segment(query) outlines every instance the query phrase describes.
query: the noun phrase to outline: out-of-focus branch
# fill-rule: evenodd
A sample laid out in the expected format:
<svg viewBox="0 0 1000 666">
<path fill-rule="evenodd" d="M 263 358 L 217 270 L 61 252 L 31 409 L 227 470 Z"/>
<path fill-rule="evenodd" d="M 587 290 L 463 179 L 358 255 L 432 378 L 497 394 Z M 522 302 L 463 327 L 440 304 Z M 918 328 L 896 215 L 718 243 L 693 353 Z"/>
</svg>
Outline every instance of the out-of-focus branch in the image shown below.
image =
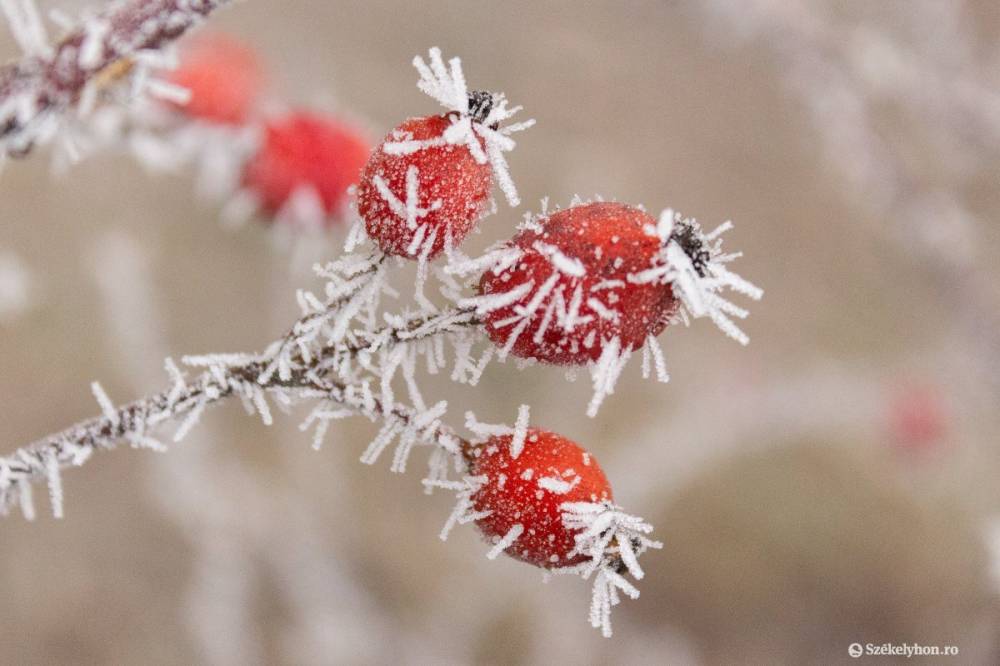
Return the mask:
<svg viewBox="0 0 1000 666">
<path fill-rule="evenodd" d="M 120 0 L 81 24 L 45 53 L 31 53 L 19 60 L 0 68 L 0 155 L 20 156 L 29 152 L 37 140 L 46 138 L 53 125 L 52 121 L 79 102 L 88 84 L 113 67 L 140 52 L 157 50 L 167 46 L 212 12 L 231 0 Z"/>
</svg>

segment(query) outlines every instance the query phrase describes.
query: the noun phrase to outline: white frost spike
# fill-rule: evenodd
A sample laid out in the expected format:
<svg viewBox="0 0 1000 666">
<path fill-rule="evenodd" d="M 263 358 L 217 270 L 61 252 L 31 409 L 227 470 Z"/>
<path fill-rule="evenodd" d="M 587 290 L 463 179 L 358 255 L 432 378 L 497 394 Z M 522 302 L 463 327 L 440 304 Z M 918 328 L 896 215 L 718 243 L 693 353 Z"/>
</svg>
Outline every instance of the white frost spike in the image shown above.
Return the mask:
<svg viewBox="0 0 1000 666">
<path fill-rule="evenodd" d="M 582 277 L 586 275 L 586 269 L 583 263 L 578 259 L 569 257 L 562 253 L 556 246 L 536 241 L 533 246 L 539 253 L 548 258 L 556 270 L 572 277 Z"/>
<path fill-rule="evenodd" d="M 610 618 L 612 608 L 621 601 L 616 591 L 621 590 L 632 599 L 638 599 L 639 591 L 622 576 L 610 568 L 602 567 L 595 578 L 592 590 L 592 598 L 589 616 L 591 627 L 600 628 L 603 636 L 609 639 L 613 634 Z"/>
<path fill-rule="evenodd" d="M 23 479 L 19 479 L 16 481 L 18 489 L 18 497 L 20 508 L 25 519 L 30 522 L 35 520 L 36 513 L 34 505 L 32 487 L 30 481 Z"/>
<path fill-rule="evenodd" d="M 173 439 L 175 443 L 180 442 L 198 422 L 205 408 L 205 402 L 198 402 L 191 411 L 175 432 Z"/>
<path fill-rule="evenodd" d="M 162 79 L 150 79 L 146 81 L 144 88 L 152 96 L 161 100 L 174 103 L 182 106 L 186 105 L 190 102 L 192 94 L 190 90 L 181 86 Z"/>
<path fill-rule="evenodd" d="M 517 206 L 520 201 L 503 154 L 514 149 L 516 144 L 509 136 L 533 125 L 533 119 L 492 129 L 515 115 L 521 107 L 508 107 L 506 97 L 501 93 L 491 93 L 492 105 L 488 114 L 477 123 L 469 114 L 469 94 L 460 59 L 456 57 L 449 60 L 446 68 L 439 47 L 431 47 L 428 54 L 428 63 L 419 56 L 414 57 L 413 63 L 420 77 L 417 84 L 418 88 L 458 116 L 440 138 L 423 141 L 403 140 L 385 143 L 382 149 L 391 154 L 405 154 L 444 143 L 455 145 L 464 144 L 475 160 L 481 164 L 489 163 L 498 186 L 511 206 Z"/>
<path fill-rule="evenodd" d="M 510 445 L 510 453 L 512 458 L 516 459 L 523 451 L 527 435 L 530 407 L 527 403 L 519 406 L 518 416 L 514 428 L 512 439 Z"/>
<path fill-rule="evenodd" d="M 627 349 L 622 353 L 620 341 L 617 337 L 604 343 L 601 355 L 598 360 L 591 368 L 591 372 L 593 383 L 593 395 L 587 410 L 588 417 L 594 418 L 605 398 L 613 392 L 616 383 L 631 354 Z"/>
<path fill-rule="evenodd" d="M 105 417 L 115 429 L 119 424 L 119 419 L 117 411 L 109 397 L 98 381 L 94 381 L 91 385 L 92 392 L 100 407 Z"/>
<path fill-rule="evenodd" d="M 246 387 L 250 394 L 253 403 L 265 426 L 270 426 L 273 424 L 273 418 L 263 390 L 258 386 L 248 385 Z"/>
<path fill-rule="evenodd" d="M 644 359 L 646 354 L 650 354 L 654 362 L 657 380 L 662 383 L 668 383 L 670 378 L 665 359 L 661 346 L 655 336 L 650 335 L 647 338 L 644 348 Z"/>
<path fill-rule="evenodd" d="M 45 27 L 38 10 L 35 0 L 0 0 L 0 8 L 3 12 L 8 23 L 12 35 L 26 56 L 50 57 L 51 52 Z"/>
<path fill-rule="evenodd" d="M 400 201 L 391 190 L 383 178 L 376 174 L 372 179 L 377 191 L 395 215 L 406 222 L 407 228 L 414 230 L 418 228 L 418 220 L 426 217 L 429 212 L 439 209 L 442 205 L 442 201 L 438 199 L 432 202 L 429 208 L 420 208 L 419 203 L 419 171 L 415 165 L 410 165 L 407 170 L 405 178 L 406 192 L 406 201 Z M 419 245 L 419 240 L 409 254 L 415 254 Z"/>
<path fill-rule="evenodd" d="M 46 473 L 52 510 L 54 518 L 59 519 L 63 518 L 63 494 L 61 476 L 58 457 L 54 452 L 46 457 Z"/>
<path fill-rule="evenodd" d="M 695 220 L 687 219 L 680 221 L 680 216 L 669 208 L 661 213 L 655 232 L 664 245 L 659 257 L 659 264 L 629 277 L 630 282 L 639 284 L 650 283 L 670 284 L 682 305 L 678 314 L 681 319 L 708 317 L 727 335 L 744 346 L 750 340 L 731 318 L 744 318 L 749 314 L 718 294 L 726 288 L 758 301 L 764 293 L 760 288 L 727 269 L 725 265 L 741 255 L 739 253 L 723 254 L 721 234 L 733 227 L 729 220 L 706 235 Z M 701 264 L 697 267 L 679 241 L 678 234 L 694 240 L 708 256 L 699 258 Z"/>
<path fill-rule="evenodd" d="M 104 46 L 103 42 L 111 27 L 109 22 L 95 18 L 85 23 L 83 29 L 85 33 L 79 50 L 78 63 L 81 68 L 85 70 L 93 69 L 99 65 L 102 58 Z"/>
<path fill-rule="evenodd" d="M 655 232 L 661 240 L 668 239 L 672 233 L 675 219 L 675 214 L 673 210 L 669 208 L 662 211 L 659 217 L 657 226 Z"/>
<path fill-rule="evenodd" d="M 439 537 L 442 541 L 446 540 L 456 524 L 464 524 L 490 516 L 491 511 L 475 512 L 472 497 L 488 479 L 484 476 L 467 476 L 460 482 L 451 482 L 427 479 L 423 481 L 426 488 L 437 487 L 456 491 L 456 504 L 440 533 Z"/>
<path fill-rule="evenodd" d="M 654 528 L 641 518 L 623 512 L 619 507 L 608 502 L 567 502 L 560 505 L 563 525 L 569 530 L 576 532 L 574 537 L 575 545 L 571 554 L 580 554 L 591 560 L 584 573 L 596 570 L 607 558 L 620 559 L 630 574 L 639 581 L 645 574 L 638 564 L 637 557 L 649 549 L 662 548 L 662 544 L 647 537 Z"/>
<path fill-rule="evenodd" d="M 468 108 L 467 92 L 464 76 L 462 72 L 460 59 L 456 57 L 449 60 L 450 72 L 444 66 L 440 49 L 432 46 L 429 50 L 430 67 L 425 63 L 422 57 L 415 56 L 412 63 L 420 75 L 417 85 L 420 90 L 437 101 L 446 108 L 466 114 Z"/>
<path fill-rule="evenodd" d="M 516 302 L 532 290 L 534 282 L 526 282 L 508 291 L 494 294 L 485 294 L 473 297 L 464 298 L 459 300 L 458 305 L 464 308 L 472 307 L 476 308 L 476 313 L 480 315 L 508 306 Z"/>
<path fill-rule="evenodd" d="M 554 477 L 540 477 L 536 483 L 539 487 L 555 494 L 566 494 L 576 486 L 582 478 L 578 475 L 570 482 Z"/>
<path fill-rule="evenodd" d="M 579 554 L 589 559 L 588 563 L 565 570 L 564 573 L 579 573 L 585 580 L 596 572 L 592 590 L 590 621 L 595 628 L 600 628 L 606 638 L 612 634 L 610 619 L 611 608 L 619 603 L 619 590 L 635 600 L 640 592 L 619 572 L 622 566 L 636 580 L 643 578 L 644 573 L 638 563 L 638 557 L 647 550 L 661 548 L 663 544 L 648 537 L 653 528 L 641 518 L 624 513 L 620 508 L 608 502 L 567 502 L 560 505 L 563 524 L 567 530 L 575 532 L 575 545 L 571 555 Z"/>
<path fill-rule="evenodd" d="M 506 436 L 514 434 L 514 430 L 508 426 L 500 424 L 487 424 L 478 421 L 471 410 L 466 413 L 466 427 L 478 437 L 484 439 L 496 436 Z"/>
<path fill-rule="evenodd" d="M 486 557 L 491 560 L 495 559 L 505 550 L 512 545 L 523 532 L 525 527 L 519 523 L 512 526 L 508 532 L 499 540 L 487 554 Z"/>
<path fill-rule="evenodd" d="M 403 430 L 403 424 L 394 419 L 388 419 L 379 432 L 362 455 L 360 459 L 362 463 L 371 465 L 375 463 L 384 450 L 396 437 Z"/>
</svg>

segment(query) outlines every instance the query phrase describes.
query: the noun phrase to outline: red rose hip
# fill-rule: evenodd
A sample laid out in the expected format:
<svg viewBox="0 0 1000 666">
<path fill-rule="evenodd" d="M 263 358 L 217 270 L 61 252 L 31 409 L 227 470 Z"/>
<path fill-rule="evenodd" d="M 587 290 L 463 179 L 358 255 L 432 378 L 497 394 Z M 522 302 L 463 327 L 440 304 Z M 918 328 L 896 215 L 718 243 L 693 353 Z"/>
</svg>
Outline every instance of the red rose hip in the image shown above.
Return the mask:
<svg viewBox="0 0 1000 666">
<path fill-rule="evenodd" d="M 616 339 L 619 350 L 635 350 L 664 329 L 678 305 L 670 286 L 653 281 L 638 284 L 634 277 L 660 265 L 662 242 L 655 232 L 656 221 L 643 210 L 620 203 L 591 202 L 555 212 L 526 226 L 509 244 L 521 251 L 520 259 L 504 270 L 483 273 L 478 290 L 484 296 L 511 294 L 505 305 L 485 312 L 485 329 L 492 341 L 517 356 L 555 364 L 576 365 L 598 360 L 607 345 Z"/>
<path fill-rule="evenodd" d="M 304 111 L 297 111 L 267 122 L 262 143 L 258 151 L 246 165 L 242 185 L 257 198 L 262 209 L 269 215 L 276 215 L 300 189 L 311 188 L 318 198 L 327 217 L 336 214 L 347 201 L 347 189 L 357 182 L 368 153 L 369 145 L 360 132 L 335 117 Z"/>
<path fill-rule="evenodd" d="M 191 97 L 185 104 L 177 105 L 178 110 L 191 117 L 213 123 L 238 125 L 244 123 L 251 114 L 265 84 L 265 75 L 256 53 L 251 47 L 223 34 L 203 34 L 193 39 L 182 54 L 179 66 L 169 74 L 169 81 L 189 91 Z"/>
<path fill-rule="evenodd" d="M 492 186 L 491 164 L 478 162 L 465 144 L 449 144 L 441 136 L 459 119 L 456 113 L 407 120 L 392 131 L 374 151 L 363 170 L 357 196 L 358 212 L 364 220 L 367 232 L 385 253 L 398 256 L 418 256 L 425 251 L 429 259 L 441 253 L 448 238 L 455 247 L 462 241 L 486 210 Z M 410 141 L 430 143 L 412 152 L 400 154 L 385 151 L 387 146 Z"/>
<path fill-rule="evenodd" d="M 448 110 L 445 114 L 407 120 L 388 134 L 369 159 L 358 188 L 357 205 L 369 236 L 386 254 L 431 260 L 449 245 L 458 246 L 487 209 L 493 182 L 499 186 L 511 206 L 517 206 L 519 200 L 503 154 L 516 146 L 510 135 L 531 126 L 532 120 L 500 126 L 516 114 L 520 107 L 508 108 L 504 94 L 467 89 L 460 59 L 454 58 L 445 63 L 438 48 L 429 50 L 429 65 L 419 56 L 412 61 L 420 75 L 417 87 Z"/>
<path fill-rule="evenodd" d="M 588 558 L 574 551 L 576 532 L 566 528 L 563 521 L 561 505 L 567 502 L 603 502 L 612 500 L 611 488 L 603 472 L 592 455 L 570 440 L 551 432 L 529 427 L 521 451 L 515 456 L 512 452 L 513 435 L 497 436 L 480 445 L 472 462 L 472 474 L 479 477 L 480 485 L 470 498 L 476 512 L 490 512 L 476 522 L 482 533 L 511 557 L 546 569 L 576 565 Z"/>
</svg>

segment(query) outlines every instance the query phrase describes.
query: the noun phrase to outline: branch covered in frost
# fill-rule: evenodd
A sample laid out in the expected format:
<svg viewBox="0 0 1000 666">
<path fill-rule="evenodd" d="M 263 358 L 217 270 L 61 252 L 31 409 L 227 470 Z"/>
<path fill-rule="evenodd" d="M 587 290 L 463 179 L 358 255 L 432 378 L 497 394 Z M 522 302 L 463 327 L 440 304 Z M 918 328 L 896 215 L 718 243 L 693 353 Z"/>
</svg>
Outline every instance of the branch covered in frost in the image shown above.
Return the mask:
<svg viewBox="0 0 1000 666">
<path fill-rule="evenodd" d="M 473 310 L 450 310 L 434 315 L 392 318 L 392 322 L 380 328 L 351 330 L 347 322 L 362 308 L 371 304 L 385 266 L 381 256 L 342 261 L 319 270 L 331 278 L 325 304 L 310 295 L 302 297 L 304 314 L 284 337 L 272 343 L 262 355 L 222 354 L 184 358 L 187 366 L 207 368 L 190 381 L 169 358 L 166 367 L 173 380 L 170 388 L 116 408 L 96 382 L 92 387 L 103 414 L 31 443 L 0 459 L 0 512 L 6 513 L 14 502 L 20 502 L 26 515 L 32 516 L 30 483 L 43 479 L 49 481 L 56 515 L 61 513 L 59 469 L 83 464 L 96 450 L 113 449 L 122 440 L 138 448 L 164 449 L 153 434 L 165 422 L 180 421 L 173 441 L 179 441 L 197 421 L 207 407 L 237 395 L 268 424 L 271 420 L 268 394 L 282 407 L 301 399 L 315 398 L 322 401 L 304 426 L 317 425 L 317 444 L 332 413 L 326 405 L 336 405 L 348 415 L 358 414 L 387 423 L 393 436 L 383 433 L 383 448 L 409 428 L 419 430 L 420 438 L 457 452 L 461 440 L 437 418 L 443 410 L 426 409 L 417 393 L 414 408 L 395 401 L 385 378 L 393 375 L 384 362 L 407 366 L 407 360 L 393 350 L 406 350 L 417 343 L 477 324 Z M 370 377 L 382 378 L 382 386 L 371 389 Z M 405 467 L 405 455 L 401 453 L 394 467 Z M 404 366 L 403 376 L 412 375 Z M 339 274 L 343 281 L 332 281 Z"/>
<path fill-rule="evenodd" d="M 59 116 L 80 103 L 99 81 L 126 71 L 134 64 L 130 59 L 159 50 L 169 45 L 209 14 L 231 0 L 120 0 L 99 13 L 85 20 L 54 46 L 48 46 L 43 25 L 32 0 L 3 0 L 0 6 L 4 11 L 15 37 L 26 53 L 22 59 L 0 68 L 0 155 L 24 156 L 37 143 L 50 138 L 58 126 Z M 122 72 L 112 71 L 122 65 Z"/>
</svg>

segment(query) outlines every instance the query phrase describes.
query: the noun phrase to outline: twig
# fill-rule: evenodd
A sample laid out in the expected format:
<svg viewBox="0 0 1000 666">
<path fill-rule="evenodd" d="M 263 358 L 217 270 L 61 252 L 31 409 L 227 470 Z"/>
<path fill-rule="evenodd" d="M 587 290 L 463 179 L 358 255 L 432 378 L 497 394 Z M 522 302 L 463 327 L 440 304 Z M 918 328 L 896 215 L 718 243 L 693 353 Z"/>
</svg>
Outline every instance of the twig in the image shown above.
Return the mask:
<svg viewBox="0 0 1000 666">
<path fill-rule="evenodd" d="M 424 338 L 479 325 L 471 309 L 452 309 L 438 314 L 415 318 L 371 332 L 358 332 L 352 341 L 340 341 L 320 346 L 306 358 L 296 341 L 299 331 L 322 315 L 314 314 L 304 315 L 274 347 L 278 350 L 270 355 L 252 356 L 242 362 L 224 366 L 220 363 L 203 372 L 189 385 L 178 375 L 172 387 L 119 407 L 105 410 L 105 414 L 81 422 L 67 429 L 40 439 L 0 459 L 0 512 L 6 512 L 17 498 L 22 483 L 31 483 L 51 476 L 50 461 L 55 460 L 60 468 L 82 465 L 94 451 L 114 448 L 123 440 L 138 446 L 145 446 L 151 432 L 159 425 L 185 417 L 174 439 L 182 437 L 206 407 L 238 395 L 247 400 L 256 400 L 259 391 L 294 393 L 300 398 L 317 398 L 349 408 L 371 417 L 390 418 L 409 425 L 415 418 L 419 410 L 394 402 L 387 414 L 382 400 L 366 396 L 358 387 L 330 376 L 347 360 L 401 344 L 415 342 Z M 424 437 L 439 442 L 447 442 L 450 450 L 465 452 L 470 446 L 445 425 L 438 424 Z M 350 295 L 334 299 L 323 314 L 330 317 L 366 287 L 366 280 L 357 280 Z M 281 349 L 295 349 L 286 359 L 288 371 L 284 373 L 269 371 Z M 376 259 L 370 272 L 361 275 L 370 280 L 382 263 Z"/>
<path fill-rule="evenodd" d="M 131 0 L 116 2 L 68 34 L 47 53 L 31 53 L 19 60 L 0 68 L 0 155 L 22 156 L 28 153 L 36 142 L 48 137 L 57 118 L 80 101 L 86 87 L 113 66 L 140 52 L 161 49 L 174 41 L 205 17 L 231 0 Z"/>
</svg>

